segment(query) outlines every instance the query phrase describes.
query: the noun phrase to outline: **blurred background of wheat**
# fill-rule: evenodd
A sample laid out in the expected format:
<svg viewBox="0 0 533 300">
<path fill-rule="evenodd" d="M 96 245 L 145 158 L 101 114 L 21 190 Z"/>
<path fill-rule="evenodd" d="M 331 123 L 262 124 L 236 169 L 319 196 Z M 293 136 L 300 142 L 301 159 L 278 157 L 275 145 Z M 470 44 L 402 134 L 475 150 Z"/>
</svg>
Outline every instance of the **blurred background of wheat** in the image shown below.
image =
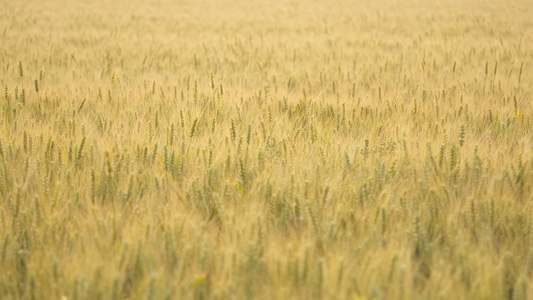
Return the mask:
<svg viewBox="0 0 533 300">
<path fill-rule="evenodd" d="M 532 149 L 533 39 L 533 8 L 528 1 L 372 1 L 144 1 L 1 1 L 0 17 L 0 299 L 526 299 L 533 294 L 533 158 Z"/>
</svg>

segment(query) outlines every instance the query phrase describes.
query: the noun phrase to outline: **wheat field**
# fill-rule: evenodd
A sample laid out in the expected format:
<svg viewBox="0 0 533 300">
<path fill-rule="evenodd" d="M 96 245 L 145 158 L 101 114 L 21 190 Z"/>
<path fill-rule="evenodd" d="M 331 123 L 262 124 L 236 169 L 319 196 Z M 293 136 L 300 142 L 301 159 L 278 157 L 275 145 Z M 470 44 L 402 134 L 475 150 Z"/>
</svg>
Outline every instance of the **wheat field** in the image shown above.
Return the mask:
<svg viewBox="0 0 533 300">
<path fill-rule="evenodd" d="M 292 0 L 264 1 L 254 0 L 14 1 L 0 0 L 0 279 L 0 299 L 529 299 L 533 298 L 533 5 L 527 0 L 448 1 L 400 0 Z"/>
</svg>

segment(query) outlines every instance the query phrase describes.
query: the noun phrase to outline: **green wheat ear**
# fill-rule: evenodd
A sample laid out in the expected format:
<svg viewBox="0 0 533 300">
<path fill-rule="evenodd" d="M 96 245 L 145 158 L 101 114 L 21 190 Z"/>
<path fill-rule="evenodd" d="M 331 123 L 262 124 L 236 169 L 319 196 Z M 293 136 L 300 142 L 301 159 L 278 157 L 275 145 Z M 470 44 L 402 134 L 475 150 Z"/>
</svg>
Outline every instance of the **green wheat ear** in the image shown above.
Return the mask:
<svg viewBox="0 0 533 300">
<path fill-rule="evenodd" d="M 459 138 L 459 142 L 460 146 L 464 146 L 463 145 L 465 141 L 465 128 L 464 124 L 461 124 Z"/>
<path fill-rule="evenodd" d="M 19 76 L 22 77 L 24 76 L 23 66 L 21 61 L 19 61 L 18 69 L 19 71 Z"/>
</svg>

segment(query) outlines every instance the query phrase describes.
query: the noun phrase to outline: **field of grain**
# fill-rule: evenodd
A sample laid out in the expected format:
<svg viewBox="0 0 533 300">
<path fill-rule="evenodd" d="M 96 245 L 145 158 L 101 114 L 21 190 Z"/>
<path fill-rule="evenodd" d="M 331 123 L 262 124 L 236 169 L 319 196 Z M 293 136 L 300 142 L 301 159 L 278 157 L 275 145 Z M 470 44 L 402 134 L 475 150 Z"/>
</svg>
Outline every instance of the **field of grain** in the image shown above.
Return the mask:
<svg viewBox="0 0 533 300">
<path fill-rule="evenodd" d="M 533 6 L 526 0 L 448 1 L 400 0 L 294 0 L 262 1 L 256 0 L 14 1 L 0 0 L 0 255 L 0 299 L 527 299 L 533 297 Z"/>
</svg>

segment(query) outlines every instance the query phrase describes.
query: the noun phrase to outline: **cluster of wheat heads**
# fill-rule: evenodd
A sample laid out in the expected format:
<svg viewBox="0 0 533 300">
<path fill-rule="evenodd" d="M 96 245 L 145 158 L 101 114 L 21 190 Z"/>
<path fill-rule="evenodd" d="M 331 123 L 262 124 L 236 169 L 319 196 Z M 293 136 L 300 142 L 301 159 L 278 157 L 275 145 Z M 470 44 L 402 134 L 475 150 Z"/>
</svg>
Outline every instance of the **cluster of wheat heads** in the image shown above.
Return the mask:
<svg viewBox="0 0 533 300">
<path fill-rule="evenodd" d="M 0 17 L 0 299 L 527 299 L 533 293 L 532 148 L 533 40 L 532 7 L 525 1 L 450 1 L 446 3 L 419 1 L 326 1 L 185 1 L 39 2 L 33 1 L 3 1 Z"/>
</svg>

